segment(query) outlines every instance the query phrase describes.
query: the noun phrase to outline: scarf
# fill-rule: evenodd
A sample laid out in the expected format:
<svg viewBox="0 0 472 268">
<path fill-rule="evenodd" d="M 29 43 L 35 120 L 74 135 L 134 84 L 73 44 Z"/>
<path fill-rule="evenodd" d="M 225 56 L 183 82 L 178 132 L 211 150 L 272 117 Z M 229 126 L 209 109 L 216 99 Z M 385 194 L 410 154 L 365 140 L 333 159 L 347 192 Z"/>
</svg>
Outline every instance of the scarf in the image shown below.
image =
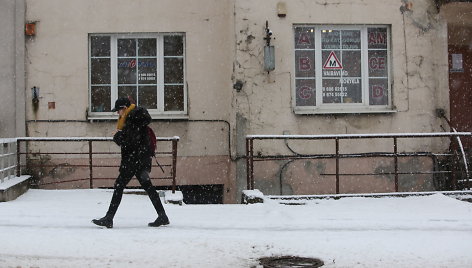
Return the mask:
<svg viewBox="0 0 472 268">
<path fill-rule="evenodd" d="M 136 106 L 135 104 L 131 104 L 128 108 L 126 108 L 121 116 L 119 116 L 117 124 L 117 128 L 118 130 L 122 130 L 125 125 L 126 121 L 126 119 L 128 115 Z"/>
</svg>

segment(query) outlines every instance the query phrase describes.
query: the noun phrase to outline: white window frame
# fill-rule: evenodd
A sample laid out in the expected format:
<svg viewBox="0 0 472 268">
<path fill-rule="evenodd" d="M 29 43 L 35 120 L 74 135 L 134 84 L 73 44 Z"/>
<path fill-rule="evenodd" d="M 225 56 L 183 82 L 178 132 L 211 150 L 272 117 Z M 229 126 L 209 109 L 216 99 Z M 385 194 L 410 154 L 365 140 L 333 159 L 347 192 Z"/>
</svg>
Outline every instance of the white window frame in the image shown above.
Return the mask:
<svg viewBox="0 0 472 268">
<path fill-rule="evenodd" d="M 89 54 L 88 57 L 88 116 L 88 120 L 101 120 L 116 119 L 118 114 L 111 112 L 92 112 L 91 88 L 91 59 L 93 58 L 91 55 L 91 43 L 90 38 L 97 36 L 105 36 L 110 37 L 111 92 L 110 92 L 111 106 L 113 109 L 115 101 L 118 97 L 118 63 L 117 41 L 118 39 L 135 38 L 156 38 L 157 46 L 156 55 L 158 64 L 157 67 L 157 99 L 158 97 L 157 109 L 147 109 L 153 119 L 164 119 L 168 118 L 177 119 L 184 119 L 188 118 L 188 105 L 187 98 L 188 94 L 187 90 L 186 73 L 186 47 L 185 43 L 186 37 L 184 33 L 178 32 L 170 32 L 168 33 L 131 33 L 127 34 L 119 33 L 111 33 L 89 34 L 88 43 Z M 173 57 L 183 58 L 183 84 L 165 84 L 168 85 L 183 85 L 184 111 L 164 111 L 164 58 L 170 58 Z M 183 39 L 183 56 L 164 56 L 164 36 L 170 36 L 172 35 L 180 35 Z"/>
<path fill-rule="evenodd" d="M 292 42 L 293 46 L 293 65 L 292 100 L 292 106 L 295 114 L 315 114 L 370 113 L 389 113 L 396 112 L 393 107 L 392 102 L 392 90 L 393 86 L 392 81 L 391 35 L 391 29 L 390 25 L 336 25 L 314 24 L 293 24 L 293 31 L 292 40 L 294 39 L 297 27 L 313 27 L 315 32 L 315 86 L 316 102 L 315 106 L 296 106 L 297 95 L 296 81 L 297 79 L 295 69 L 295 63 L 296 59 L 295 54 L 296 49 L 294 40 Z M 362 63 L 361 67 L 362 91 L 362 103 L 322 103 L 322 59 L 321 32 L 324 30 L 360 30 L 361 36 L 361 57 Z M 368 39 L 367 28 L 387 28 L 387 41 L 388 77 L 387 81 L 388 89 L 388 96 L 387 105 L 369 105 L 369 82 L 368 49 Z"/>
</svg>

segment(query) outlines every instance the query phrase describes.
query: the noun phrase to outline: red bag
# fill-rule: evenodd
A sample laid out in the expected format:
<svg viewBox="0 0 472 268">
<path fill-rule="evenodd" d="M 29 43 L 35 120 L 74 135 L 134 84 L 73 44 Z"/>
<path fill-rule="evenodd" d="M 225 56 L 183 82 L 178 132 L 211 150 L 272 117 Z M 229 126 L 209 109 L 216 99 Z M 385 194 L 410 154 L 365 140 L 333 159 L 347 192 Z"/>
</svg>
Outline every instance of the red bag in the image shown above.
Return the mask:
<svg viewBox="0 0 472 268">
<path fill-rule="evenodd" d="M 157 160 L 156 155 L 156 136 L 153 130 L 153 129 L 148 126 L 147 125 L 147 130 L 149 137 L 150 141 L 150 145 L 149 149 L 151 156 L 155 158 L 156 163 L 159 167 L 164 174 L 165 172 L 162 166 Z"/>
<path fill-rule="evenodd" d="M 151 154 L 151 156 L 155 157 L 156 147 L 156 136 L 153 130 L 153 129 L 148 126 L 147 127 L 147 131 L 149 136 L 150 142 L 150 146 L 149 150 Z"/>
</svg>

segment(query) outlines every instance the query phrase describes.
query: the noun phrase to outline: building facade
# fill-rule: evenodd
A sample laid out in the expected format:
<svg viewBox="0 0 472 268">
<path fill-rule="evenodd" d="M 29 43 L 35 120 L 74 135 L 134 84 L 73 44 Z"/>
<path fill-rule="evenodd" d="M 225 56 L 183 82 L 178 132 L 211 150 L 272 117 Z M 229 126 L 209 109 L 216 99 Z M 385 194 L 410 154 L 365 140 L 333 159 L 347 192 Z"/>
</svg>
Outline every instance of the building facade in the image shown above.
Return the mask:
<svg viewBox="0 0 472 268">
<path fill-rule="evenodd" d="M 470 30 L 470 21 L 461 28 L 447 24 L 452 16 L 443 10 L 459 3 L 442 4 L 432 0 L 398 1 L 385 0 L 295 1 L 206 0 L 192 1 L 181 0 L 95 1 L 26 0 L 26 22 L 34 22 L 36 33 L 25 40 L 26 54 L 26 135 L 35 137 L 109 137 L 115 128 L 116 115 L 110 111 L 116 97 L 130 96 L 140 105 L 148 108 L 154 120 L 151 125 L 159 136 L 179 136 L 177 184 L 192 186 L 213 185 L 224 203 L 238 202 L 241 191 L 246 187 L 245 136 L 251 134 L 328 134 L 438 132 L 444 131 L 445 120 L 437 116 L 438 108 L 450 116 L 449 70 L 448 45 L 454 32 Z M 268 180 L 259 184 L 264 192 L 275 192 L 273 180 L 281 174 L 284 163 L 273 163 L 275 172 L 260 171 L 256 176 Z M 448 150 L 448 142 L 440 143 L 431 141 L 408 144 L 406 149 L 436 151 Z M 312 149 L 300 144 L 293 144 L 299 153 L 318 153 L 326 150 L 322 146 Z M 290 194 L 305 194 L 297 181 L 290 180 L 286 183 Z M 257 149 L 263 152 L 278 152 L 279 145 L 266 145 Z M 311 193 L 329 193 L 332 188 L 319 185 Z M 348 148 L 355 150 L 361 144 L 351 144 Z M 33 96 L 32 88 L 39 88 L 38 95 Z M 462 42 L 464 47 L 471 46 L 470 40 Z M 459 130 L 471 131 L 470 124 Z M 345 191 L 365 191 L 361 187 Z M 471 3 L 465 3 L 470 11 Z"/>
</svg>

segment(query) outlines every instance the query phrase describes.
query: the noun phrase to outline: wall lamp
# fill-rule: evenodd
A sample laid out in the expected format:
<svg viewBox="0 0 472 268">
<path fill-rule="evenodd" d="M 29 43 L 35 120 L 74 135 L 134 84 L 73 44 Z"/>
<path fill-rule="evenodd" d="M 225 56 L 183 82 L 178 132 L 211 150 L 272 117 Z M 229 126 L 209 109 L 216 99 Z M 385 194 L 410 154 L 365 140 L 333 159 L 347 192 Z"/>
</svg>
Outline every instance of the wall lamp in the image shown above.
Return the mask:
<svg viewBox="0 0 472 268">
<path fill-rule="evenodd" d="M 274 48 L 275 47 L 270 44 L 273 32 L 269 29 L 268 25 L 268 21 L 266 21 L 266 26 L 265 30 L 266 34 L 264 38 L 262 38 L 266 41 L 266 45 L 264 48 L 264 70 L 268 72 L 273 71 L 275 68 L 275 53 Z"/>
</svg>

